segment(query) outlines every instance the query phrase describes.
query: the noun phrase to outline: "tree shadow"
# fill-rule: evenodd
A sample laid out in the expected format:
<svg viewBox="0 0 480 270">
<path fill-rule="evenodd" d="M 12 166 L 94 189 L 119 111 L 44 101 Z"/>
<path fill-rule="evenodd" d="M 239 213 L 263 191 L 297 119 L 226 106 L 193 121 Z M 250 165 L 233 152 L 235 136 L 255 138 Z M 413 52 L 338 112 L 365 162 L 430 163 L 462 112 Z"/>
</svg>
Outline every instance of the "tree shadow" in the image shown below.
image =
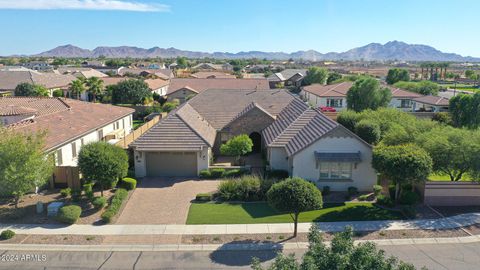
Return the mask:
<svg viewBox="0 0 480 270">
<path fill-rule="evenodd" d="M 252 264 L 253 258 L 258 258 L 260 262 L 265 262 L 274 259 L 277 255 L 277 254 L 283 250 L 283 245 L 272 241 L 264 241 L 245 240 L 241 241 L 233 241 L 223 245 L 216 250 L 210 253 L 209 257 L 211 261 L 220 264 L 230 266 L 247 266 Z"/>
<path fill-rule="evenodd" d="M 342 209 L 338 211 L 327 212 L 320 216 L 314 219 L 314 222 L 322 222 L 355 221 L 364 221 L 400 219 L 404 216 L 399 212 L 377 207 L 376 206 L 370 207 L 361 205 L 351 207 Z"/>
</svg>

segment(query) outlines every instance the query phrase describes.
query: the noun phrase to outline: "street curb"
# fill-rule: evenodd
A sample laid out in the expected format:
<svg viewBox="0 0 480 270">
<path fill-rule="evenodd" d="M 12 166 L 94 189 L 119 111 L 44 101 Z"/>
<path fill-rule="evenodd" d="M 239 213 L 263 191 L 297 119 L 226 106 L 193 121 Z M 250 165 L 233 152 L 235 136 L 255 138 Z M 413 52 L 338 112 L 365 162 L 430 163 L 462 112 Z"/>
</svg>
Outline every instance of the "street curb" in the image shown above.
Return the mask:
<svg viewBox="0 0 480 270">
<path fill-rule="evenodd" d="M 309 244 L 308 242 L 295 242 L 282 244 L 272 243 L 233 244 L 181 244 L 137 245 L 58 245 L 36 244 L 0 244 L 0 250 L 21 251 L 94 251 L 117 252 L 143 252 L 192 251 L 242 251 L 277 250 L 284 250 L 307 249 Z M 368 242 L 374 243 L 380 246 L 418 245 L 423 244 L 454 244 L 473 243 L 480 242 L 480 235 L 446 238 L 421 238 L 399 239 L 360 240 L 355 241 L 356 244 Z"/>
</svg>

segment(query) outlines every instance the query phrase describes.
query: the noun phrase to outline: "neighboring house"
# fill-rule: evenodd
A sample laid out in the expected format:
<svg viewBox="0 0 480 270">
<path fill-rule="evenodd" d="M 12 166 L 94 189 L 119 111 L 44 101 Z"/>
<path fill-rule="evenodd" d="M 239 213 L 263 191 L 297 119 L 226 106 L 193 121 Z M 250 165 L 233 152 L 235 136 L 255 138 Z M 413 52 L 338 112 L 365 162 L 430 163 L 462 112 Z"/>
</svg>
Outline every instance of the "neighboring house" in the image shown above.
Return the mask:
<svg viewBox="0 0 480 270">
<path fill-rule="evenodd" d="M 423 96 L 423 95 L 416 93 L 407 91 L 399 88 L 388 87 L 386 87 L 390 89 L 392 94 L 392 98 L 389 104 L 389 107 L 396 108 L 403 111 L 408 112 L 412 112 L 413 110 L 413 99 L 415 99 Z"/>
<path fill-rule="evenodd" d="M 191 97 L 208 89 L 224 89 L 228 90 L 239 89 L 256 89 L 261 90 L 270 89 L 267 79 L 204 79 L 182 78 L 175 78 L 170 81 L 170 85 L 168 86 L 167 95 L 169 101 L 177 99 L 182 103 L 186 101 L 187 97 Z"/>
<path fill-rule="evenodd" d="M 307 74 L 307 70 L 305 69 L 286 69 L 282 71 L 277 73 L 273 74 L 266 78 L 269 80 L 271 88 L 275 88 L 278 84 L 282 84 L 286 86 L 300 87 L 304 78 Z"/>
<path fill-rule="evenodd" d="M 29 69 L 39 71 L 49 71 L 53 70 L 53 67 L 46 62 L 44 61 L 30 61 L 32 62 L 25 63 L 21 66 L 23 66 Z"/>
<path fill-rule="evenodd" d="M 214 79 L 236 78 L 236 76 L 231 74 L 222 72 L 214 71 L 202 71 L 191 74 L 190 73 L 190 77 L 195 78 L 199 78 L 203 79 L 207 78 L 210 79 Z"/>
<path fill-rule="evenodd" d="M 117 74 L 121 76 L 124 76 L 130 74 L 137 75 L 145 77 L 151 76 L 155 76 L 161 79 L 168 80 L 174 77 L 172 70 L 168 69 L 155 69 L 135 68 L 129 68 L 121 67 L 120 69 L 119 67 Z"/>
<path fill-rule="evenodd" d="M 108 77 L 108 75 L 101 72 L 92 68 L 78 67 L 59 67 L 58 69 L 54 71 L 55 73 L 62 74 L 69 74 L 74 76 L 78 78 L 85 78 L 87 79 L 92 77 L 103 78 Z"/>
<path fill-rule="evenodd" d="M 82 62 L 82 66 L 84 67 L 99 68 L 105 67 L 105 63 L 103 61 L 95 60 L 90 60 Z"/>
<path fill-rule="evenodd" d="M 413 99 L 413 111 L 418 112 L 416 111 L 435 112 L 447 112 L 449 109 L 449 99 L 445 98 L 446 97 L 432 96 L 424 96 Z"/>
<path fill-rule="evenodd" d="M 41 73 L 37 71 L 21 68 L 17 69 L 0 69 L 0 91 L 5 93 L 9 92 L 13 94 L 15 89 L 18 84 L 23 83 L 27 83 L 41 85 L 47 88 L 51 97 L 53 91 L 58 89 L 62 90 L 66 90 L 71 82 L 77 78 L 71 75 L 66 75 L 51 73 Z"/>
<path fill-rule="evenodd" d="M 137 177 L 190 176 L 197 176 L 201 170 L 209 168 L 211 157 L 219 155 L 219 146 L 235 135 L 246 134 L 253 140 L 253 152 L 264 154 L 271 169 L 288 171 L 289 175 L 301 177 L 315 183 L 320 187 L 328 186 L 335 191 L 344 191 L 352 185 L 363 191 L 369 191 L 376 182 L 377 175 L 371 165 L 372 147 L 347 129 L 327 117 L 317 109 L 312 109 L 304 102 L 283 90 L 234 90 L 210 89 L 200 93 L 179 107 L 131 144 L 134 151 L 135 172 Z"/>
<path fill-rule="evenodd" d="M 201 63 L 191 68 L 194 70 L 201 71 L 233 71 L 233 67 L 232 65 L 228 63 L 220 64 L 205 63 Z"/>
<path fill-rule="evenodd" d="M 311 105 L 315 108 L 328 107 L 333 107 L 337 111 L 341 111 L 347 108 L 347 103 L 346 94 L 353 84 L 352 82 L 343 82 L 336 84 L 328 85 L 314 84 L 307 86 L 302 87 L 300 94 L 303 100 L 307 101 Z"/>
<path fill-rule="evenodd" d="M 151 69 L 165 69 L 165 64 L 163 63 L 140 63 L 136 64 L 136 67 L 140 68 Z"/>
<path fill-rule="evenodd" d="M 130 78 L 124 77 L 105 77 L 100 79 L 103 81 L 104 88 L 105 87 L 112 85 L 115 85 L 119 83 L 120 82 L 128 80 Z"/>
<path fill-rule="evenodd" d="M 56 168 L 77 166 L 77 157 L 82 146 L 88 143 L 103 140 L 113 143 L 132 132 L 132 120 L 133 109 L 104 104 L 85 102 L 71 99 L 57 98 L 23 97 L 5 97 L 0 99 L 0 122 L 5 123 L 7 128 L 11 128 L 19 132 L 33 132 L 46 131 L 45 145 L 45 152 L 54 154 Z M 55 186 L 61 187 L 66 185 L 66 179 L 55 174 L 51 182 Z"/>
<path fill-rule="evenodd" d="M 169 85 L 169 81 L 166 81 L 162 79 L 146 79 L 145 82 L 148 86 L 152 93 L 156 93 L 161 96 L 163 96 L 167 94 L 167 90 Z"/>
</svg>

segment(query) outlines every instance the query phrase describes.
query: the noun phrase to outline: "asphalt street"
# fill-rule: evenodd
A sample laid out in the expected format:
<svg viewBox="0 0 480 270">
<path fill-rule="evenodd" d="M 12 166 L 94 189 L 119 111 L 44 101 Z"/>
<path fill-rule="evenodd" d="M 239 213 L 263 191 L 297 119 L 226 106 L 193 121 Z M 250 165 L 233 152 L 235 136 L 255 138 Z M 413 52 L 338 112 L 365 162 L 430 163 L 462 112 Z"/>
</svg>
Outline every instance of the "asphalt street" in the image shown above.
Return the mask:
<svg viewBox="0 0 480 270">
<path fill-rule="evenodd" d="M 251 269 L 250 264 L 252 257 L 257 257 L 267 265 L 274 257 L 277 251 L 215 251 L 211 252 L 199 251 L 153 252 L 73 252 L 57 251 L 53 252 L 39 251 L 1 251 L 0 256 L 0 269 L 20 269 L 24 270 L 33 269 L 128 269 Z M 429 269 L 452 269 L 459 270 L 480 268 L 480 243 L 463 244 L 407 245 L 384 246 L 380 247 L 389 254 L 397 256 L 401 259 L 412 263 L 419 268 L 425 266 Z M 299 258 L 305 250 L 289 250 L 285 253 L 296 253 Z"/>
</svg>

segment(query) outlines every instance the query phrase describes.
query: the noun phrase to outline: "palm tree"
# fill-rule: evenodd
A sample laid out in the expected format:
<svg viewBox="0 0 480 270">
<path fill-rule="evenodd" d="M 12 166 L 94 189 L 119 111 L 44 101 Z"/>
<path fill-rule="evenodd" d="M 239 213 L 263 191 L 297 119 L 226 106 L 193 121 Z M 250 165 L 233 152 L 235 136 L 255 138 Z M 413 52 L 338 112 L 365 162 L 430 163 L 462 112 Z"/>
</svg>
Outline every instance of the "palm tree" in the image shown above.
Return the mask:
<svg viewBox="0 0 480 270">
<path fill-rule="evenodd" d="M 82 80 L 81 80 L 78 79 L 71 82 L 68 89 L 71 93 L 76 95 L 78 99 L 80 99 L 80 95 L 84 92 L 85 92 L 85 88 L 84 84 Z"/>
<path fill-rule="evenodd" d="M 92 94 L 93 98 L 93 102 L 97 101 L 96 100 L 96 96 L 100 94 L 104 91 L 104 88 L 103 81 L 97 77 L 92 77 L 88 79 L 87 78 L 86 84 L 88 88 L 88 91 Z"/>
</svg>

